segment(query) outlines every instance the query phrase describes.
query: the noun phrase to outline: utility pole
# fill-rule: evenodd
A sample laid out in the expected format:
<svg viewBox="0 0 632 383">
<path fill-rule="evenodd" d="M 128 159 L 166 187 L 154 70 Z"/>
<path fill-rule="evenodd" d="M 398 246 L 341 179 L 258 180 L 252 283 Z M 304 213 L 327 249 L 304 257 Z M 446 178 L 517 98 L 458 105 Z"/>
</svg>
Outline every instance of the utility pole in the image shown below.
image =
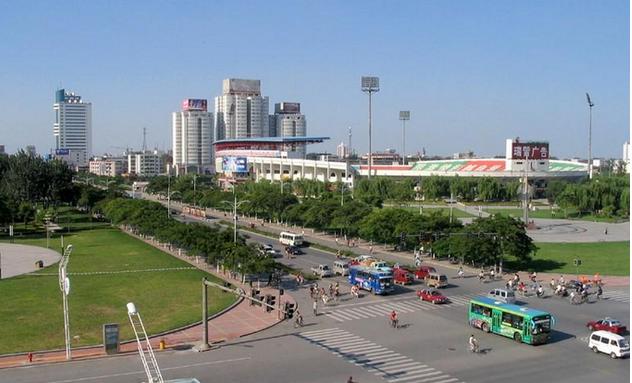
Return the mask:
<svg viewBox="0 0 632 383">
<path fill-rule="evenodd" d="M 523 198 L 524 202 L 523 209 L 523 218 L 525 227 L 527 227 L 529 222 L 529 218 L 528 195 L 528 175 L 529 159 L 529 155 L 527 154 L 524 164 L 523 191 Z"/>
<path fill-rule="evenodd" d="M 196 207 L 196 180 L 197 174 L 194 174 L 193 177 L 193 185 L 194 191 L 193 206 Z"/>
<path fill-rule="evenodd" d="M 234 234 L 234 243 L 238 242 L 237 241 L 237 211 L 238 207 L 245 203 L 249 202 L 248 200 L 244 200 L 237 202 L 237 199 L 234 184 L 233 186 L 234 202 L 224 201 L 221 202 L 226 203 L 233 207 L 233 212 Z"/>
<path fill-rule="evenodd" d="M 167 205 L 168 209 L 167 218 L 169 219 L 171 216 L 170 202 L 171 196 L 170 184 L 171 182 L 171 168 L 169 168 L 168 173 L 168 182 L 167 201 Z"/>
</svg>

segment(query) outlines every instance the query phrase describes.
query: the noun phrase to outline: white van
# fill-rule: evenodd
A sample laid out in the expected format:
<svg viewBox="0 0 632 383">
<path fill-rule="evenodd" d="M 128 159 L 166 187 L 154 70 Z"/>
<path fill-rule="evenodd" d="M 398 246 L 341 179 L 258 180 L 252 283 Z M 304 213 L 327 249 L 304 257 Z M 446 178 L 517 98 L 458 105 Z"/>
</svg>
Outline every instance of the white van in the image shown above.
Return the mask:
<svg viewBox="0 0 632 383">
<path fill-rule="evenodd" d="M 488 297 L 505 303 L 511 303 L 511 304 L 515 303 L 515 295 L 513 291 L 497 288 L 498 289 L 493 289 L 488 295 Z"/>
<path fill-rule="evenodd" d="M 279 242 L 284 245 L 289 246 L 295 246 L 299 247 L 303 245 L 303 243 L 304 239 L 302 234 L 298 234 L 290 232 L 281 232 L 279 236 Z"/>
<path fill-rule="evenodd" d="M 335 275 L 347 276 L 349 273 L 349 265 L 347 261 L 342 261 L 338 260 L 333 263 L 333 271 Z"/>
<path fill-rule="evenodd" d="M 602 330 L 598 331 L 592 332 L 587 346 L 596 353 L 601 352 L 609 355 L 614 359 L 629 356 L 630 352 L 630 347 L 626 339 L 619 335 Z"/>
</svg>

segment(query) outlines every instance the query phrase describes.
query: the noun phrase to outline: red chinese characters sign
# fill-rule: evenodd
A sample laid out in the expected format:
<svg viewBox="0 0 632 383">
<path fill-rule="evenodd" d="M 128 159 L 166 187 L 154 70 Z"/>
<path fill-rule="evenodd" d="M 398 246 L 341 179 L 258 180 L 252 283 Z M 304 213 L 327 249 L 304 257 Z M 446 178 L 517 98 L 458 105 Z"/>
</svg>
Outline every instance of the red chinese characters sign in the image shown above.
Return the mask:
<svg viewBox="0 0 632 383">
<path fill-rule="evenodd" d="M 513 142 L 512 145 L 512 159 L 529 159 L 538 160 L 549 159 L 549 144 L 545 143 L 527 142 L 528 143 Z"/>
</svg>

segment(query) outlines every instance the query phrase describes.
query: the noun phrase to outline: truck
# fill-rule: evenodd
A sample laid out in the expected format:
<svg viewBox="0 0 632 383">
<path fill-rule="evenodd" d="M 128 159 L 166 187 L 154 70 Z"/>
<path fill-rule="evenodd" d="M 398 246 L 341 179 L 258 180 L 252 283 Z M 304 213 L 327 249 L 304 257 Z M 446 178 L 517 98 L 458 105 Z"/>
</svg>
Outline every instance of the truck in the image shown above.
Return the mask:
<svg viewBox="0 0 632 383">
<path fill-rule="evenodd" d="M 328 265 L 324 264 L 320 264 L 311 268 L 311 273 L 312 271 L 313 275 L 318 276 L 322 278 L 333 276 L 332 270 L 331 269 Z"/>
</svg>

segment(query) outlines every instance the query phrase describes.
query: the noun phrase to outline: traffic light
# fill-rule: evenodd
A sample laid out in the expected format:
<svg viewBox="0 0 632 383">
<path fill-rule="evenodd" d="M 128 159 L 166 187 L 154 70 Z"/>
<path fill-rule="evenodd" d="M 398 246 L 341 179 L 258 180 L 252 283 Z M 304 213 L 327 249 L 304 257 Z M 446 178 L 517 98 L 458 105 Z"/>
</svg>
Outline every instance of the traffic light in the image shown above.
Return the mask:
<svg viewBox="0 0 632 383">
<path fill-rule="evenodd" d="M 275 305 L 276 297 L 273 295 L 267 295 L 267 304 L 273 306 Z M 266 312 L 269 312 L 273 310 L 272 307 L 266 306 Z"/>
<path fill-rule="evenodd" d="M 285 302 L 285 317 L 286 319 L 290 319 L 293 318 L 295 308 L 295 304 L 289 302 Z"/>
</svg>

